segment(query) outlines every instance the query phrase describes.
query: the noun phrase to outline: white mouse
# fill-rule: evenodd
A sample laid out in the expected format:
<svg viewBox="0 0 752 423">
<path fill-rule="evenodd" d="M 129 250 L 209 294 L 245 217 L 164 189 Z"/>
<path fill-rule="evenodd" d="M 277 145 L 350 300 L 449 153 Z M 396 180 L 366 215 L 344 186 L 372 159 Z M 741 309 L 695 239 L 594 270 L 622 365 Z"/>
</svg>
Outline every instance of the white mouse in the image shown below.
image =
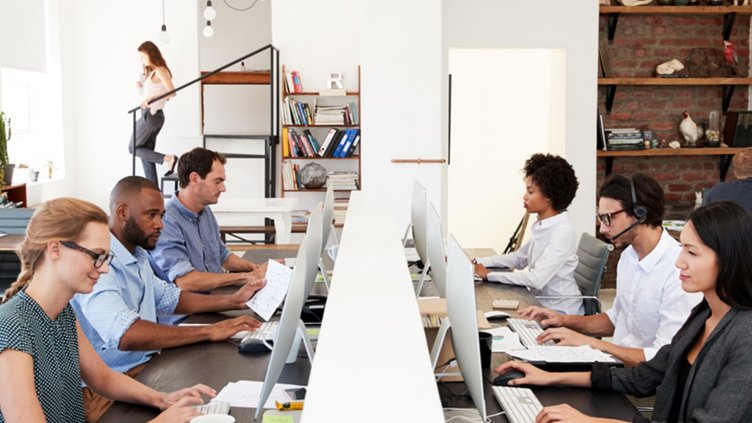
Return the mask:
<svg viewBox="0 0 752 423">
<path fill-rule="evenodd" d="M 507 313 L 502 311 L 492 310 L 494 311 L 488 311 L 484 313 L 484 317 L 485 316 L 487 320 L 497 320 L 506 319 L 510 317 L 511 316 Z"/>
</svg>

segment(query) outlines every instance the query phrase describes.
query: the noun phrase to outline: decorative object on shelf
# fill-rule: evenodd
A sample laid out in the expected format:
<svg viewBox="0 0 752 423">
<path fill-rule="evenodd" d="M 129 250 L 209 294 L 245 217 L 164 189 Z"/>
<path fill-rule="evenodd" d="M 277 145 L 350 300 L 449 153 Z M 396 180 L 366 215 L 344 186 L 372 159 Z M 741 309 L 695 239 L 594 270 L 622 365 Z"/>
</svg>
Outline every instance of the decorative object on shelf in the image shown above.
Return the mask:
<svg viewBox="0 0 752 423">
<path fill-rule="evenodd" d="M 611 1 L 609 0 L 599 0 L 599 5 L 611 6 Z"/>
<path fill-rule="evenodd" d="M 48 161 L 45 166 L 46 170 L 47 168 L 48 179 L 52 179 L 52 176 L 53 170 L 55 167 L 53 162 L 52 161 Z"/>
<path fill-rule="evenodd" d="M 674 140 L 669 143 L 668 146 L 673 149 L 677 149 L 681 148 L 681 145 L 679 141 L 678 140 Z"/>
<path fill-rule="evenodd" d="M 625 6 L 638 6 L 645 5 L 651 3 L 652 0 L 621 0 L 621 3 Z"/>
<path fill-rule="evenodd" d="M 687 5 L 689 4 L 689 0 L 673 0 L 673 4 L 679 6 Z"/>
<path fill-rule="evenodd" d="M 318 163 L 313 162 L 307 164 L 300 169 L 300 182 L 306 189 L 320 189 L 326 184 L 327 176 L 327 170 Z"/>
<path fill-rule="evenodd" d="M 702 130 L 692 119 L 687 111 L 684 111 L 683 114 L 684 119 L 681 122 L 679 126 L 680 131 L 684 138 L 686 142 L 687 147 L 695 147 L 698 140 L 702 138 L 703 134 Z"/>
<path fill-rule="evenodd" d="M 685 70 L 685 66 L 682 62 L 675 58 L 660 64 L 656 66 L 656 74 L 660 77 L 673 76 L 688 76 L 688 72 L 686 70 L 680 75 L 679 72 Z"/>
<path fill-rule="evenodd" d="M 730 55 L 733 61 L 733 44 L 724 41 L 725 46 L 723 53 L 720 49 L 712 48 L 693 48 L 684 62 L 688 69 L 691 77 L 703 78 L 710 77 L 734 77 L 740 74 L 737 70 L 735 64 L 729 63 L 728 58 Z"/>
<path fill-rule="evenodd" d="M 749 6 L 750 4 L 750 0 L 743 0 L 742 4 L 740 5 L 745 6 Z M 733 0 L 733 5 L 735 6 L 739 6 L 739 0 Z"/>
<path fill-rule="evenodd" d="M 733 43 L 729 42 L 728 40 L 724 40 L 724 58 L 727 64 L 734 67 L 738 63 L 738 59 L 734 49 Z"/>
<path fill-rule="evenodd" d="M 321 91 L 318 95 L 325 96 L 342 96 L 346 95 L 346 90 L 343 83 L 343 79 L 342 72 L 337 71 L 333 71 L 328 73 L 326 84 L 326 89 Z"/>
<path fill-rule="evenodd" d="M 3 112 L 0 111 L 0 180 L 6 185 L 10 185 L 12 180 L 13 168 L 14 165 L 10 164 L 9 161 L 7 146 L 7 142 L 11 139 L 12 134 L 11 127 L 11 118 L 6 116 Z"/>
<path fill-rule="evenodd" d="M 165 22 L 165 11 L 164 0 L 162 0 L 162 22 L 161 29 L 159 35 L 159 39 L 162 43 L 167 44 L 168 44 L 170 40 L 170 36 L 168 32 L 167 33 L 167 28 Z"/>
<path fill-rule="evenodd" d="M 670 5 L 672 4 L 672 0 L 658 0 L 658 4 L 661 5 Z"/>
<path fill-rule="evenodd" d="M 723 0 L 708 0 L 708 3 L 706 3 L 710 6 L 722 6 L 723 4 Z"/>
<path fill-rule="evenodd" d="M 708 118 L 708 129 L 705 134 L 708 142 L 708 147 L 718 147 L 720 144 L 720 112 L 717 110 L 710 110 Z"/>
</svg>

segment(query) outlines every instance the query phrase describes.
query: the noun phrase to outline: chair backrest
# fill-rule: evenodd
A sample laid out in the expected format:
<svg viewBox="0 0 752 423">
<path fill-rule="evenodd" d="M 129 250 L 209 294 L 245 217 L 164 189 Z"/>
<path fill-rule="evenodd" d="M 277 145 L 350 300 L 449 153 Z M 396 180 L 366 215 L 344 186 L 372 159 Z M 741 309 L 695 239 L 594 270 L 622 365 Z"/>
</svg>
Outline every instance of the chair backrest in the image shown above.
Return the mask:
<svg viewBox="0 0 752 423">
<path fill-rule="evenodd" d="M 610 252 L 614 247 L 584 232 L 580 239 L 577 251 L 579 262 L 575 270 L 575 280 L 583 296 L 598 296 L 606 264 Z M 596 314 L 600 312 L 600 304 L 596 301 L 592 299 L 583 299 L 583 303 L 586 315 Z"/>
</svg>

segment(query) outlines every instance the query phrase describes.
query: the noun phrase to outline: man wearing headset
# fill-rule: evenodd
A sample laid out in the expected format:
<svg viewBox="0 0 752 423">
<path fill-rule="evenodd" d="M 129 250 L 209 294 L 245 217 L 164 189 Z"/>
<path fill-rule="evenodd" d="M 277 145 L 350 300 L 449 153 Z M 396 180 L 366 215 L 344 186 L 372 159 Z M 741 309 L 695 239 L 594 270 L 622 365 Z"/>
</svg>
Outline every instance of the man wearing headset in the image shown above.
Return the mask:
<svg viewBox="0 0 752 423">
<path fill-rule="evenodd" d="M 554 340 L 559 345 L 587 345 L 612 355 L 629 366 L 651 359 L 660 347 L 669 343 L 688 316 L 690 311 L 702 298 L 701 294 L 688 294 L 682 288 L 675 262 L 681 250 L 680 244 L 661 227 L 664 205 L 663 190 L 653 177 L 637 173 L 631 179 L 618 175 L 611 175 L 604 181 L 599 193 L 597 218 L 600 222 L 600 232 L 618 248 L 624 248 L 617 266 L 617 291 L 613 306 L 609 311 L 589 316 L 563 315 L 544 308 L 532 306 L 520 311 L 521 316 L 538 320 L 547 328 L 538 338 L 539 343 Z M 613 344 L 595 337 L 613 336 Z"/>
</svg>

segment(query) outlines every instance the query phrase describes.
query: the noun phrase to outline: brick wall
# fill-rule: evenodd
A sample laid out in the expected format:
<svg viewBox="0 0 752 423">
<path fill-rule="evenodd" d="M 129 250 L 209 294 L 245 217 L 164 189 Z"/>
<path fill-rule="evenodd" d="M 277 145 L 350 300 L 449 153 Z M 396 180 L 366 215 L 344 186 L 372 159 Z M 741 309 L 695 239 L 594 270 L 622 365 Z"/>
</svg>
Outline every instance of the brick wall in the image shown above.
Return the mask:
<svg viewBox="0 0 752 423">
<path fill-rule="evenodd" d="M 684 63 L 692 48 L 703 47 L 723 48 L 722 42 L 723 16 L 620 15 L 613 43 L 607 45 L 607 16 L 600 16 L 600 41 L 607 49 L 612 77 L 654 77 L 655 66 L 675 57 Z M 682 118 L 682 112 L 686 110 L 698 124 L 707 123 L 709 110 L 722 110 L 722 88 L 714 86 L 682 87 L 631 87 L 619 86 L 617 90 L 611 113 L 605 113 L 605 88 L 599 87 L 599 110 L 603 115 L 604 127 L 647 127 L 653 131 L 654 138 L 683 141 L 678 126 Z M 672 157 L 616 157 L 613 162 L 613 172 L 629 176 L 636 172 L 650 173 L 663 185 L 668 207 L 685 210 L 695 201 L 695 191 L 712 186 L 719 181 L 719 156 L 676 156 Z M 734 45 L 739 61 L 738 69 L 747 75 L 749 67 L 749 43 L 750 17 L 737 15 L 730 40 Z M 729 110 L 748 110 L 748 87 L 738 86 L 735 91 Z M 620 252 L 613 252 L 604 281 L 604 287 L 614 287 L 616 262 Z M 605 158 L 598 160 L 597 184 L 599 187 L 605 175 Z M 728 179 L 733 179 L 733 173 L 730 169 Z"/>
</svg>

